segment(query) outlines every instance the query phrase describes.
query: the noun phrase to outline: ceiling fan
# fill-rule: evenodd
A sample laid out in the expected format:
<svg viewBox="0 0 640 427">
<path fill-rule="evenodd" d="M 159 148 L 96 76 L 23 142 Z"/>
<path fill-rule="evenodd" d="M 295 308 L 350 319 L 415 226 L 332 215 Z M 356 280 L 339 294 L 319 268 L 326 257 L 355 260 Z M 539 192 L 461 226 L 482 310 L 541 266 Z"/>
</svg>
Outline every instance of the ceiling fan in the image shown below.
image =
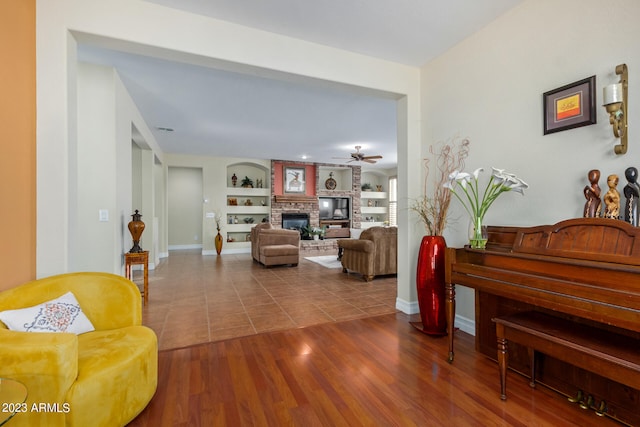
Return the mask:
<svg viewBox="0 0 640 427">
<path fill-rule="evenodd" d="M 380 159 L 384 158 L 380 155 L 367 156 L 366 157 L 364 153 L 360 152 L 361 146 L 355 146 L 356 152 L 352 153 L 350 158 L 344 158 L 334 157 L 334 159 L 348 159 L 347 163 L 357 161 L 362 161 L 367 163 L 376 164 L 376 160 L 373 159 Z"/>
</svg>

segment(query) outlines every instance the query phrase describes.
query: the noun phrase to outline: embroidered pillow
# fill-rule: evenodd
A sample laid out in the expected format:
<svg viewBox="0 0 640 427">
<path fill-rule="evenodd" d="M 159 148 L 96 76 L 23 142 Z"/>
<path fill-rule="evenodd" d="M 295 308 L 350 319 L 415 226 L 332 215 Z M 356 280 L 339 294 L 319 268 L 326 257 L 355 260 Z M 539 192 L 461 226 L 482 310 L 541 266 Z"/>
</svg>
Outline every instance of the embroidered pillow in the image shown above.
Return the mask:
<svg viewBox="0 0 640 427">
<path fill-rule="evenodd" d="M 64 295 L 53 300 L 31 307 L 0 312 L 0 319 L 10 330 L 28 332 L 66 332 L 80 334 L 96 330 L 93 325 L 83 312 L 78 302 L 72 292 L 69 292 Z"/>
</svg>

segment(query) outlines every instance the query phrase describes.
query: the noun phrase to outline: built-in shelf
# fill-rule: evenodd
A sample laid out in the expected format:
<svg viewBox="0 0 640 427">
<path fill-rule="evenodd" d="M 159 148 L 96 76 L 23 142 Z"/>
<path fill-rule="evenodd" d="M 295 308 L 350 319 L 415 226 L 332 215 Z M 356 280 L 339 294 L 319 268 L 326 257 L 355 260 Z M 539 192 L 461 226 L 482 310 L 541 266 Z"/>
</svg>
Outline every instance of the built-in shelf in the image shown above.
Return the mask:
<svg viewBox="0 0 640 427">
<path fill-rule="evenodd" d="M 225 213 L 226 223 L 223 227 L 223 232 L 226 236 L 226 241 L 223 246 L 223 252 L 225 248 L 234 250 L 250 248 L 249 236 L 251 228 L 266 219 L 268 221 L 271 211 L 270 205 L 271 195 L 270 170 L 265 166 L 248 162 L 243 162 L 227 166 L 227 180 Z M 241 180 L 246 176 L 254 180 L 254 187 L 241 187 Z M 238 181 L 234 187 L 231 178 L 235 172 Z M 244 218 L 252 218 L 252 222 L 246 223 Z M 261 184 L 260 188 L 256 187 Z"/>
<path fill-rule="evenodd" d="M 363 229 L 367 229 L 376 226 L 383 226 L 385 225 L 384 222 L 378 221 L 365 221 L 361 222 L 361 228 Z"/>
<path fill-rule="evenodd" d="M 336 166 L 321 165 L 318 169 L 318 182 L 317 187 L 319 192 L 326 192 L 330 193 L 333 191 L 352 191 L 353 179 L 353 169 L 348 166 L 344 166 L 334 165 Z M 331 177 L 335 182 L 335 188 L 330 188 L 327 186 L 327 182 Z"/>
<path fill-rule="evenodd" d="M 367 191 L 362 191 L 361 194 L 361 198 L 364 199 L 387 199 L 387 192 Z"/>
<path fill-rule="evenodd" d="M 382 225 L 387 220 L 388 210 L 388 193 L 384 191 L 361 191 L 361 228 L 368 228 L 375 225 Z"/>
</svg>

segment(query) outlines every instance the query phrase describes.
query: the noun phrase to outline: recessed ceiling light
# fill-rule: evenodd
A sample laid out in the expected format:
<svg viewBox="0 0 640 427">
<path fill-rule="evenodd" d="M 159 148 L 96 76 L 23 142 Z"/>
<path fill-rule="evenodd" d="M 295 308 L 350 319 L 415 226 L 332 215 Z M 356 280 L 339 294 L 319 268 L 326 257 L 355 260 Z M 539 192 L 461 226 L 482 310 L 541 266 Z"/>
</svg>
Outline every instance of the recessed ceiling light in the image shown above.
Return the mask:
<svg viewBox="0 0 640 427">
<path fill-rule="evenodd" d="M 301 155 L 301 157 L 304 161 L 305 160 L 309 157 L 306 155 Z"/>
</svg>

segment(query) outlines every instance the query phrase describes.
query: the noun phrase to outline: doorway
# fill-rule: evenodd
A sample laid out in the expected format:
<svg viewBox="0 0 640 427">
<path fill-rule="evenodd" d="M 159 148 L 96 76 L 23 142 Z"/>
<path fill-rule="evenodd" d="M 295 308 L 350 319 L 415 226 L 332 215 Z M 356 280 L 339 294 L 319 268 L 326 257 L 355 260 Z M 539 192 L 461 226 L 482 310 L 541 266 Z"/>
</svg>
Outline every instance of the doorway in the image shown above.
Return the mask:
<svg viewBox="0 0 640 427">
<path fill-rule="evenodd" d="M 169 250 L 202 248 L 203 224 L 202 210 L 203 196 L 203 173 L 201 168 L 177 167 L 168 167 L 168 246 Z"/>
</svg>

